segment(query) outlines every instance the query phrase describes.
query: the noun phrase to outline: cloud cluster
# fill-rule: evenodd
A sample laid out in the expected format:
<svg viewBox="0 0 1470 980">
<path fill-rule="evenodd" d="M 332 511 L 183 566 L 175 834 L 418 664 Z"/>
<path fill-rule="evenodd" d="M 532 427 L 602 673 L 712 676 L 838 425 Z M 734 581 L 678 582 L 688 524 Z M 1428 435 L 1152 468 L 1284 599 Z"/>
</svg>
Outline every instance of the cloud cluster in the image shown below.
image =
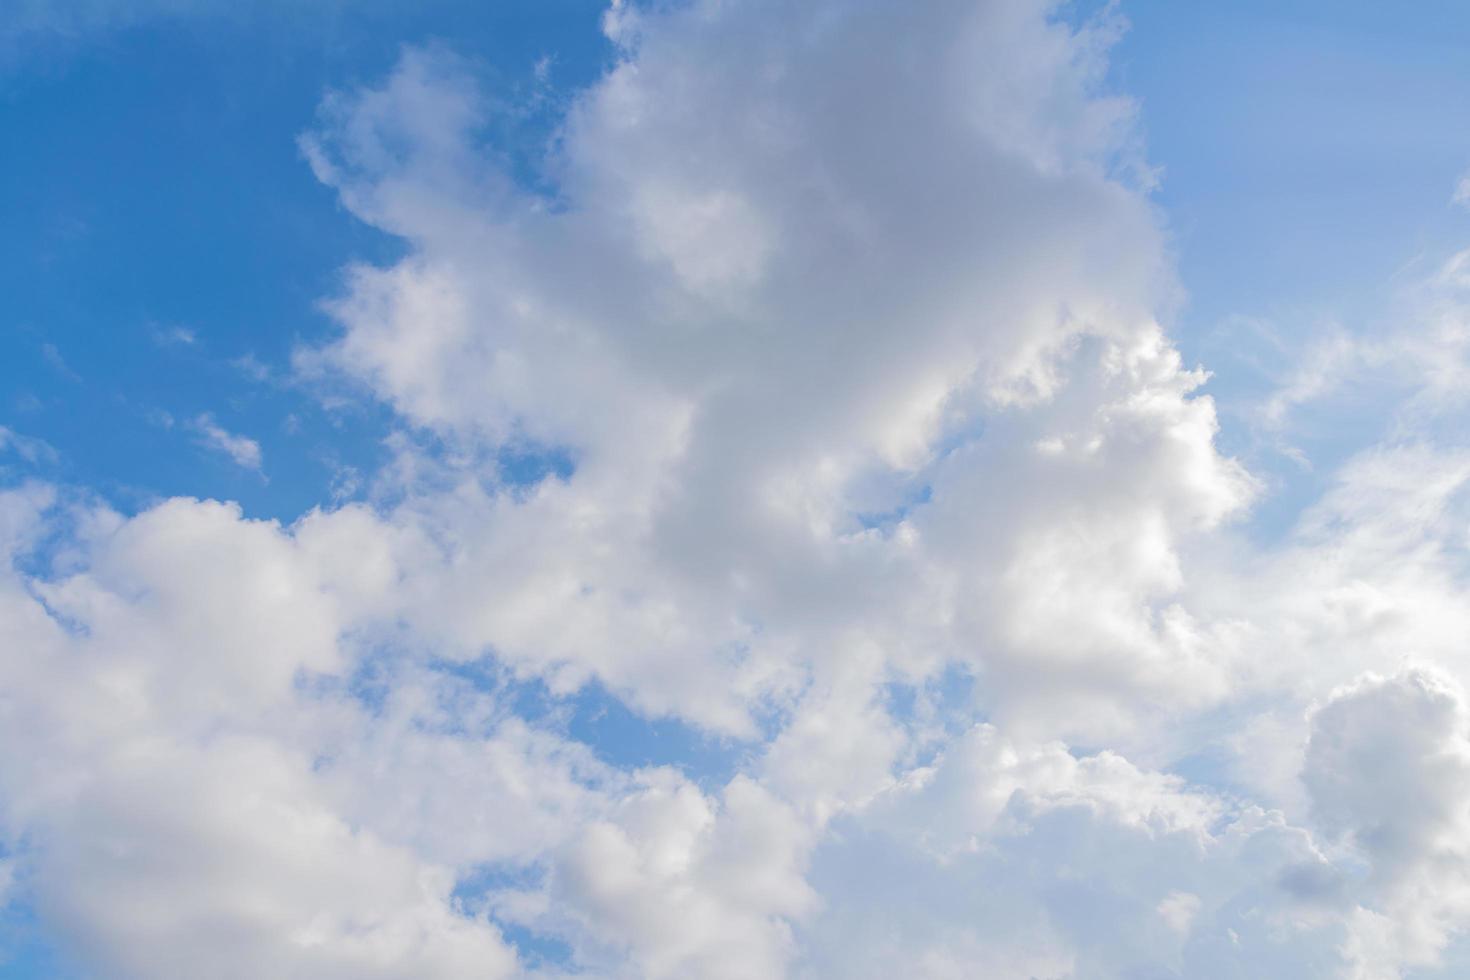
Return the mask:
<svg viewBox="0 0 1470 980">
<path fill-rule="evenodd" d="M 285 977 L 1389 977 L 1453 962 L 1470 907 L 1463 871 L 1470 787 L 1463 698 L 1454 680 L 1465 652 L 1466 457 L 1410 407 L 1392 441 L 1363 449 L 1286 540 L 1264 548 L 1233 529 L 1263 486 L 1216 446 L 1216 408 L 1161 326 L 1179 300 L 1129 101 L 1104 85 L 1115 15 L 1074 23 L 1043 0 L 699 2 L 663 9 L 612 4 L 604 21 L 617 61 L 571 108 L 545 161 L 555 196 L 520 189 L 481 140 L 492 110 L 467 64 L 443 49 L 411 49 L 380 86 L 330 95 L 302 149 L 354 215 L 408 243 L 396 265 L 352 267 L 327 307 L 340 332 L 295 357 L 300 378 L 390 405 L 401 425 L 368 503 L 316 510 L 285 528 L 216 502 L 176 499 L 129 517 L 75 492 L 27 483 L 0 496 L 0 820 L 9 898 L 30 902 L 81 961 L 107 975 Z M 739 749 L 732 773 L 624 765 L 524 701 L 532 688 L 562 708 L 596 688 L 642 716 Z M 259 447 L 199 418 L 201 437 L 245 466 L 259 467 Z M 1331 386 L 1303 381 L 1266 410 L 1275 426 Z M 1431 318 L 1444 338 L 1463 320 L 1451 291 Z"/>
</svg>

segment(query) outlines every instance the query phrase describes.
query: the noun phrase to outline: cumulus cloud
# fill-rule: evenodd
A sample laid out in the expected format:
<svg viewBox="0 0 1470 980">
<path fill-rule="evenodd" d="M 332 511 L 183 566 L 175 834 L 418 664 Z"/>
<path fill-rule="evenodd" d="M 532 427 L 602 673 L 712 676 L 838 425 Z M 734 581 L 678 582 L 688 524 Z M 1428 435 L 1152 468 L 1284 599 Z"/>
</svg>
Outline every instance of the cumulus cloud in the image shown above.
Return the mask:
<svg viewBox="0 0 1470 980">
<path fill-rule="evenodd" d="M 315 168 L 359 215 L 415 242 L 414 255 L 395 267 L 354 269 L 351 290 L 330 307 L 344 327 L 335 344 L 299 354 L 302 370 L 342 372 L 368 386 L 414 423 L 463 449 L 512 443 L 558 447 L 578 461 L 574 475 L 522 506 L 458 495 L 459 558 L 504 578 L 505 548 L 542 557 L 504 586 L 460 600 L 449 582 L 432 587 L 441 604 L 473 602 L 475 609 L 435 615 L 466 649 L 485 647 L 573 682 L 594 674 L 643 708 L 746 734 L 752 705 L 788 700 L 813 674 L 849 670 L 854 660 L 919 678 L 985 647 L 997 690 L 1052 698 L 1057 664 L 1089 659 L 1088 643 L 1108 646 L 1107 662 L 1054 723 L 1108 725 L 1113 695 L 1146 690 L 1161 698 L 1198 688 L 1189 658 L 1168 652 L 1188 629 L 1167 598 L 1178 585 L 1174 541 L 1235 513 L 1251 494 L 1250 479 L 1213 449 L 1214 414 L 1153 317 L 1174 295 L 1151 206 L 1113 174 L 1130 151 L 1128 102 L 1097 93 L 1111 21 L 1071 30 L 1029 4 L 949 5 L 927 12 L 811 10 L 794 16 L 790 41 L 767 34 L 773 13 L 757 5 L 653 15 L 621 8 L 611 22 L 623 60 L 570 111 L 555 162 L 563 206 L 513 192 L 473 145 L 481 104 L 453 58 L 414 52 L 382 88 L 329 102 L 322 131 L 304 142 Z M 401 509 L 400 520 L 442 520 L 443 498 L 422 497 Z M 1056 615 L 1088 617 L 1073 630 L 1051 629 Z"/>
<path fill-rule="evenodd" d="M 1453 681 L 1431 672 L 1409 671 L 1387 679 L 1372 674 L 1337 694 L 1314 716 L 1304 776 L 1320 826 L 1353 846 L 1368 862 L 1368 873 L 1344 949 L 1354 977 L 1396 977 L 1403 966 L 1433 966 L 1453 935 L 1463 930 L 1470 907 L 1470 880 L 1466 874 L 1466 849 L 1470 847 L 1470 747 L 1463 694 Z"/>
<path fill-rule="evenodd" d="M 328 805 L 312 750 L 330 724 L 330 704 L 294 705 L 297 675 L 338 665 L 339 600 L 325 593 L 302 548 L 270 525 L 242 520 L 237 508 L 180 499 L 128 521 L 93 507 L 73 512 L 82 551 L 77 571 L 29 588 L 12 572 L 5 583 L 5 739 L 31 751 L 7 757 L 3 774 L 7 832 L 25 837 L 33 903 L 112 971 L 132 975 L 460 976 L 507 975 L 514 958 L 490 926 L 458 916 L 450 900 L 453 874 L 373 834 Z M 42 516 L 51 501 L 33 492 L 7 495 L 6 509 Z"/>
<path fill-rule="evenodd" d="M 385 403 L 398 421 L 371 502 L 314 510 L 285 527 L 222 503 L 178 498 L 126 516 L 75 491 L 28 484 L 1 494 L 0 829 L 20 897 L 95 968 L 122 976 L 1056 977 L 1394 976 L 1452 958 L 1463 925 L 1464 704 L 1452 677 L 1464 654 L 1466 456 L 1412 410 L 1393 439 L 1356 454 L 1285 539 L 1265 546 L 1234 529 L 1263 485 L 1216 445 L 1216 406 L 1163 327 L 1179 299 L 1129 100 L 1107 89 L 1107 52 L 1123 26 L 1110 10 L 1073 24 L 1042 0 L 906 4 L 744 2 L 608 9 L 614 64 L 572 103 L 546 162 L 555 200 L 518 188 L 482 141 L 491 107 L 466 61 L 442 48 L 410 49 L 381 83 L 330 95 L 301 146 L 310 166 L 356 216 L 407 243 L 396 264 L 351 266 L 327 308 L 337 333 L 294 357 L 299 380 Z M 558 720 L 588 689 L 733 749 L 731 773 L 620 765 Z M 1279 396 L 1280 425 L 1353 358 L 1329 353 Z M 261 447 L 200 415 L 193 427 L 204 444 L 258 470 Z M 1431 307 L 1445 337 L 1462 321 L 1452 262 Z M 1432 666 L 1399 673 L 1406 652 Z M 528 689 L 554 707 L 527 711 Z"/>
</svg>

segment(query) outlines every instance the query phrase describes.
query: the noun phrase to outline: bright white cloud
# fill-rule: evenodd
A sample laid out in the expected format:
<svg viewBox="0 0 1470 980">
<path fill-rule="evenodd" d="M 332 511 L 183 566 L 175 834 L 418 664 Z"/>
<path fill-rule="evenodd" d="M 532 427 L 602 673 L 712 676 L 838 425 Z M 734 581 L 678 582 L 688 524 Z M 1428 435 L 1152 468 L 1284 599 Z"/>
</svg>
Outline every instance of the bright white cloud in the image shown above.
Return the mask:
<svg viewBox="0 0 1470 980">
<path fill-rule="evenodd" d="M 1178 298 L 1128 100 L 1105 90 L 1113 16 L 1069 27 L 1041 0 L 890 5 L 748 2 L 609 9 L 616 64 L 570 108 L 553 156 L 557 203 L 520 191 L 476 138 L 488 108 L 466 64 L 441 49 L 410 49 L 382 85 L 329 96 L 303 151 L 356 216 L 407 241 L 402 262 L 352 268 L 328 306 L 339 334 L 295 359 L 303 381 L 346 380 L 401 419 L 372 503 L 311 512 L 286 528 L 217 502 L 171 499 L 130 518 L 56 489 L 29 485 L 0 496 L 0 746 L 0 827 L 21 897 L 108 974 L 143 976 L 495 977 L 573 971 L 608 977 L 1393 977 L 1452 955 L 1465 923 L 1465 714 L 1458 686 L 1466 634 L 1466 456 L 1441 425 L 1454 403 L 1444 356 L 1401 358 L 1392 438 L 1359 451 L 1284 541 L 1260 546 L 1231 529 L 1264 487 L 1217 447 L 1215 406 L 1160 324 Z M 740 749 L 732 777 L 616 765 L 548 718 L 517 714 L 516 684 L 567 696 L 594 683 L 646 718 L 671 718 Z M 1289 378 L 1265 412 L 1279 429 L 1365 360 L 1347 340 Z M 1464 352 L 1458 259 L 1427 290 L 1423 350 Z M 260 445 L 200 415 L 195 434 L 243 467 L 260 469 Z M 525 484 L 505 451 L 570 458 L 571 472 Z M 568 950 L 560 967 L 512 938 L 527 932 Z"/>
</svg>

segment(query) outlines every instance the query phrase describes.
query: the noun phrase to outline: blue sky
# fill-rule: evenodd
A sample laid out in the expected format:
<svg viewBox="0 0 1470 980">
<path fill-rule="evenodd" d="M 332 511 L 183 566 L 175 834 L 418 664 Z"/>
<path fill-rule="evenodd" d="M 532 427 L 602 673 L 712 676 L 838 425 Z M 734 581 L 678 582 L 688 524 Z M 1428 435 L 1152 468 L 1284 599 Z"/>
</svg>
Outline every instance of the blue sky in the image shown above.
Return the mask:
<svg viewBox="0 0 1470 980">
<path fill-rule="evenodd" d="M 325 92 L 382 76 L 405 45 L 445 39 L 464 52 L 511 101 L 531 83 L 535 63 L 549 57 L 558 86 L 584 85 L 610 55 L 598 30 L 599 5 L 561 0 L 545 5 L 368 4 L 361 10 L 203 10 L 170 17 L 147 16 L 61 38 L 41 28 L 9 43 L 4 73 L 6 248 L 5 419 L 61 450 L 69 479 L 90 485 L 129 509 L 159 495 L 190 494 L 238 498 L 253 514 L 289 520 L 326 498 L 338 466 L 371 466 L 385 421 L 359 406 L 333 416 L 283 382 L 293 345 L 331 330 L 317 303 L 337 289 L 345 262 L 384 260 L 402 251 L 399 243 L 352 218 L 313 176 L 296 146 L 297 137 L 312 125 Z M 270 462 L 265 478 L 191 447 L 188 433 L 159 422 L 161 412 L 185 421 L 206 412 L 263 442 Z M 507 125 L 505 152 L 533 160 L 548 135 L 549 118 Z M 105 436 L 88 422 L 100 416 L 114 420 Z M 300 432 L 283 431 L 294 416 Z"/>
<path fill-rule="evenodd" d="M 227 949 L 240 976 L 952 977 L 1450 976 L 1470 955 L 1470 712 L 1463 653 L 1470 584 L 1465 382 L 1470 379 L 1470 207 L 1455 190 L 1470 171 L 1470 8 L 1463 4 L 1077 2 L 946 0 L 924 8 L 859 1 L 611 4 L 594 0 L 22 3 L 0 21 L 0 548 L 0 977 L 200 976 Z"/>
</svg>

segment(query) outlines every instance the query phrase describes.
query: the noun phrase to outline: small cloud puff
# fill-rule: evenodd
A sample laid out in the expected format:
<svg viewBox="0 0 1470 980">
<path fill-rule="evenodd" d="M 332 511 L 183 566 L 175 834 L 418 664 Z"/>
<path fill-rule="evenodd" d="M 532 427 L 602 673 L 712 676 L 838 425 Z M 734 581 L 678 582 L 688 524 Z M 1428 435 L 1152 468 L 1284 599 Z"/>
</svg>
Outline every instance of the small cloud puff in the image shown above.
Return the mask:
<svg viewBox="0 0 1470 980">
<path fill-rule="evenodd" d="M 230 433 L 219 425 L 210 413 L 203 413 L 194 419 L 192 426 L 201 445 L 211 450 L 224 454 L 242 468 L 258 471 L 262 469 L 263 457 L 261 447 L 257 441 L 246 436 Z"/>
<path fill-rule="evenodd" d="M 1470 208 L 1470 172 L 1460 178 L 1455 187 L 1452 197 L 1452 202 L 1464 207 Z"/>
</svg>

